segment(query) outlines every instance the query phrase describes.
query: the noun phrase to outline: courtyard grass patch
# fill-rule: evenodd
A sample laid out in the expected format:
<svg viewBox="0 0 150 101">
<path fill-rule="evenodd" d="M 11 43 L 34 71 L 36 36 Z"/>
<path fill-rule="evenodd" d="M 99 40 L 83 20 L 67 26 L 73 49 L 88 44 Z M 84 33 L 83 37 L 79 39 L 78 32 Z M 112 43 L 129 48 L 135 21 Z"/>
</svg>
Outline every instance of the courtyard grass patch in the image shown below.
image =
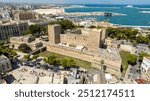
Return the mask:
<svg viewBox="0 0 150 101">
<path fill-rule="evenodd" d="M 64 58 L 71 58 L 75 60 L 77 66 L 87 69 L 90 69 L 91 67 L 91 63 L 83 60 L 78 59 L 71 57 L 59 54 L 47 51 L 45 51 L 38 54 L 38 55 L 42 57 L 48 57 L 54 55 L 61 60 Z"/>
<path fill-rule="evenodd" d="M 122 76 L 125 76 L 126 72 L 128 68 L 128 64 L 129 66 L 128 61 L 128 56 L 131 54 L 129 52 L 125 51 L 120 51 L 120 55 L 122 60 L 122 65 L 123 71 L 122 72 Z"/>
</svg>

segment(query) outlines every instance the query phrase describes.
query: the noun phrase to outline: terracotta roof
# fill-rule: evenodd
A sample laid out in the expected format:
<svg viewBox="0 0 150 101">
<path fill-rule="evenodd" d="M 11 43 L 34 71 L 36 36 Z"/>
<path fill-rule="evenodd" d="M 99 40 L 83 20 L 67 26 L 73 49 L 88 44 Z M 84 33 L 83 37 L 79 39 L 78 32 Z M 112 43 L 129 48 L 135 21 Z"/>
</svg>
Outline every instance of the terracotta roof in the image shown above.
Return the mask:
<svg viewBox="0 0 150 101">
<path fill-rule="evenodd" d="M 145 84 L 147 82 L 143 79 L 136 79 L 135 81 L 139 84 Z"/>
</svg>

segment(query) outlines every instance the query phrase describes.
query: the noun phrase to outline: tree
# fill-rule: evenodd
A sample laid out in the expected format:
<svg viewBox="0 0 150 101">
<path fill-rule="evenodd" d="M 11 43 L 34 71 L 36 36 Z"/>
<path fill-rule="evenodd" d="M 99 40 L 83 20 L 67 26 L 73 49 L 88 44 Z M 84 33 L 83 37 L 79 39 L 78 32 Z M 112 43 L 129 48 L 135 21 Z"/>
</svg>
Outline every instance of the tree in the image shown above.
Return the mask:
<svg viewBox="0 0 150 101">
<path fill-rule="evenodd" d="M 29 60 L 30 59 L 30 55 L 24 55 L 24 59 Z"/>
<path fill-rule="evenodd" d="M 31 34 L 38 33 L 40 33 L 41 29 L 40 30 L 40 25 L 36 24 L 34 25 L 30 25 L 29 28 L 30 32 L 31 30 Z"/>
<path fill-rule="evenodd" d="M 108 36 L 112 38 L 117 38 L 119 40 L 123 40 L 121 39 L 125 40 L 128 40 L 132 42 L 133 41 L 134 41 L 138 33 L 138 31 L 134 29 L 130 28 L 113 28 L 109 27 L 108 29 L 107 27 L 108 32 Z"/>
<path fill-rule="evenodd" d="M 3 54 L 10 59 L 11 59 L 15 56 L 18 54 L 13 50 L 9 48 L 4 46 L 5 42 L 4 41 L 0 41 L 0 54 Z"/>
<path fill-rule="evenodd" d="M 131 65 L 135 65 L 137 61 L 137 56 L 133 54 L 130 54 L 128 57 L 128 63 Z"/>
<path fill-rule="evenodd" d="M 79 28 L 84 28 L 84 26 L 76 26 Z"/>
<path fill-rule="evenodd" d="M 48 34 L 48 27 L 46 25 L 43 29 L 42 27 L 42 31 L 45 33 L 43 34 Z"/>
<path fill-rule="evenodd" d="M 33 55 L 32 59 L 37 59 L 39 56 L 40 55 Z"/>
<path fill-rule="evenodd" d="M 61 60 L 61 63 L 63 67 L 66 67 L 67 65 L 68 60 L 65 58 Z"/>
<path fill-rule="evenodd" d="M 76 61 L 75 63 L 74 59 L 70 58 L 66 58 L 62 59 L 61 63 L 64 68 L 71 67 L 71 66 L 75 66 L 76 65 Z"/>
<path fill-rule="evenodd" d="M 139 61 L 142 62 L 143 61 L 143 57 L 150 56 L 149 54 L 145 52 L 141 52 L 140 54 L 139 52 Z"/>
<path fill-rule="evenodd" d="M 105 27 L 102 26 L 97 26 L 97 29 L 101 29 Z"/>
<path fill-rule="evenodd" d="M 60 24 L 61 26 L 61 30 L 63 34 L 65 30 L 70 29 L 76 28 L 76 27 L 73 23 L 72 21 L 68 20 L 61 20 L 57 21 L 53 22 L 55 21 L 51 22 L 48 23 L 51 25 L 56 24 Z"/>
<path fill-rule="evenodd" d="M 72 21 L 68 20 L 61 20 L 57 22 L 61 25 L 63 31 L 68 30 L 66 29 L 71 29 L 75 28 L 75 26 Z"/>
<path fill-rule="evenodd" d="M 56 62 L 56 56 L 54 55 L 50 56 L 48 58 L 48 60 L 47 60 L 50 65 L 54 65 Z"/>
<path fill-rule="evenodd" d="M 89 27 L 88 28 L 94 29 L 92 28 L 96 28 L 96 26 L 92 25 Z"/>
<path fill-rule="evenodd" d="M 139 43 L 145 43 L 146 38 L 144 36 L 140 35 L 138 37 L 137 35 L 136 41 Z"/>
<path fill-rule="evenodd" d="M 23 36 L 24 35 L 32 34 L 30 29 L 29 28 L 23 32 Z"/>
<path fill-rule="evenodd" d="M 107 69 L 107 66 L 105 64 L 103 67 L 104 73 Z"/>
<path fill-rule="evenodd" d="M 73 60 L 75 59 L 69 58 L 67 64 L 68 67 L 75 66 L 76 64 L 77 63 Z"/>
<path fill-rule="evenodd" d="M 27 30 L 23 32 L 23 35 L 34 34 L 42 32 L 41 31 L 40 25 L 38 24 L 33 24 L 35 25 L 30 25 Z"/>
<path fill-rule="evenodd" d="M 48 63 L 48 59 L 46 58 L 45 57 L 43 61 L 46 63 Z"/>
<path fill-rule="evenodd" d="M 103 60 L 100 61 L 101 65 L 101 70 L 103 70 L 105 72 L 107 68 L 107 66 L 103 64 L 106 62 Z"/>
<path fill-rule="evenodd" d="M 18 48 L 19 50 L 25 53 L 28 53 L 32 51 L 31 48 L 26 44 L 25 43 L 21 44 Z"/>
<path fill-rule="evenodd" d="M 104 62 L 104 60 L 102 60 L 100 61 L 101 65 L 101 70 L 102 70 Z"/>
<path fill-rule="evenodd" d="M 60 59 L 56 59 L 55 62 L 56 64 L 60 64 L 61 62 L 61 60 Z"/>
<path fill-rule="evenodd" d="M 4 41 L 0 41 L 0 46 L 2 46 L 6 43 Z"/>
</svg>

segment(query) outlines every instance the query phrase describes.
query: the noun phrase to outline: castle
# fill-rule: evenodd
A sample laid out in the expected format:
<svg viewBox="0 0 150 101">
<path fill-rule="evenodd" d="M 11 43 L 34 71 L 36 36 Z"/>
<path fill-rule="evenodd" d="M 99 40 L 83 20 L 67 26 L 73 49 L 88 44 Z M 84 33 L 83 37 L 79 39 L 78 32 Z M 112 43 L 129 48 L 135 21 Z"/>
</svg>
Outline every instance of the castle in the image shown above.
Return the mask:
<svg viewBox="0 0 150 101">
<path fill-rule="evenodd" d="M 107 32 L 104 28 L 103 30 L 99 29 L 100 30 L 94 29 L 78 29 L 71 31 L 72 30 L 68 30 L 64 33 L 66 34 L 61 34 L 61 26 L 59 25 L 49 25 L 48 28 L 49 35 L 49 39 L 52 44 L 59 44 L 59 43 L 72 45 L 79 46 L 83 46 L 89 49 L 90 50 L 97 50 L 97 49 L 102 47 L 106 38 L 107 38 Z"/>
<path fill-rule="evenodd" d="M 90 29 L 86 28 L 73 30 L 68 30 L 64 33 L 66 34 L 61 34 L 61 26 L 57 24 L 53 25 L 48 25 L 48 30 L 49 42 L 45 44 L 47 48 L 47 50 L 53 52 L 64 55 L 76 58 L 90 62 L 91 62 L 91 66 L 94 67 L 101 69 L 101 65 L 103 65 L 99 62 L 103 60 L 104 62 L 104 66 L 105 64 L 107 68 L 106 71 L 119 76 L 121 75 L 120 71 L 121 65 L 121 59 L 118 50 L 113 48 L 106 49 L 102 49 L 103 45 L 104 47 L 105 40 L 107 37 L 107 30 L 105 29 Z"/>
</svg>

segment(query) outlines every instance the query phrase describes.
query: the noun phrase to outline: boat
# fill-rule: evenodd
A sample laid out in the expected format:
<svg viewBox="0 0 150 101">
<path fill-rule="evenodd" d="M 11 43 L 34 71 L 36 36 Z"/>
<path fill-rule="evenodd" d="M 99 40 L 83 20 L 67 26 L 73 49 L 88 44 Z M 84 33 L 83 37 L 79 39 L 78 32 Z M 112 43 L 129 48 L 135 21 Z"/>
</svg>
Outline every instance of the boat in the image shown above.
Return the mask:
<svg viewBox="0 0 150 101">
<path fill-rule="evenodd" d="M 141 11 L 141 13 L 150 14 L 150 11 Z"/>
<path fill-rule="evenodd" d="M 128 8 L 132 8 L 134 6 L 132 5 L 127 5 L 126 7 Z"/>
</svg>

